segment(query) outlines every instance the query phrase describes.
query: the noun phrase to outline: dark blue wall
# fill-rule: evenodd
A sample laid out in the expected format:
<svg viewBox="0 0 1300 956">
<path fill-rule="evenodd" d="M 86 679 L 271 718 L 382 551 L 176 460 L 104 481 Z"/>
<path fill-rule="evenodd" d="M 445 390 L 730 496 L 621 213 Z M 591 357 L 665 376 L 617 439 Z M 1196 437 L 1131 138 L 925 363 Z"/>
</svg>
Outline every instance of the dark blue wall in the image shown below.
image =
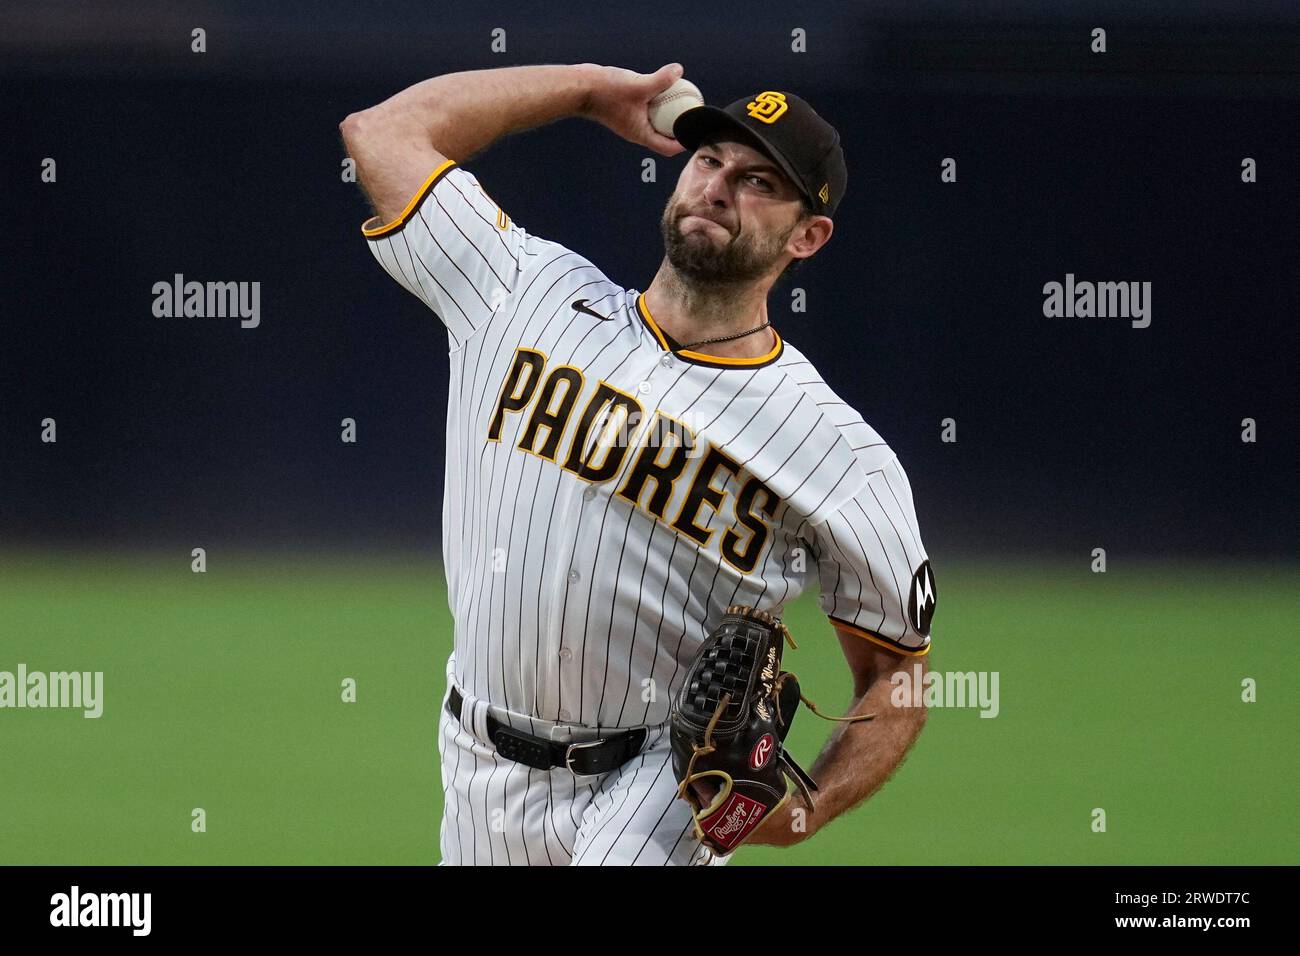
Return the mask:
<svg viewBox="0 0 1300 956">
<path fill-rule="evenodd" d="M 0 402 L 0 541 L 138 545 L 176 543 L 438 547 L 447 341 L 435 318 L 381 273 L 357 232 L 366 211 L 355 186 L 340 182 L 338 121 L 426 75 L 491 66 L 592 60 L 644 70 L 679 59 L 713 103 L 782 85 L 797 90 L 842 130 L 851 177 L 832 242 L 794 282 L 808 290 L 810 312 L 791 316 L 784 296 L 770 303 L 778 327 L 897 449 L 912 481 L 928 546 L 935 553 L 1118 550 L 1156 554 L 1294 555 L 1297 251 L 1300 186 L 1295 19 L 1232 20 L 1232 5 L 1151 6 L 1145 20 L 1113 7 L 1091 17 L 961 19 L 965 5 L 872 5 L 872 17 L 759 4 L 731 23 L 695 5 L 670 5 L 664 26 L 547 5 L 470 14 L 470 6 L 386 5 L 384 17 L 332 2 L 310 12 L 233 3 L 222 15 L 131 4 L 102 36 L 19 4 L 3 15 L 10 34 L 0 83 L 6 105 Z M 524 228 L 578 249 L 627 286 L 646 287 L 662 254 L 656 221 L 684 159 L 661 160 L 659 183 L 640 182 L 642 150 L 585 121 L 570 120 L 509 139 L 467 164 Z M 1139 331 L 1121 320 L 1043 318 L 1041 286 L 1070 272 L 1087 279 L 1153 282 L 1153 324 Z M 262 326 L 242 331 L 235 320 L 154 318 L 151 286 L 179 271 L 189 278 L 262 282 Z M 1088 29 L 1108 26 L 1112 54 L 1087 53 Z M 189 26 L 207 25 L 209 54 L 188 54 Z M 788 53 L 788 29 L 809 29 L 810 53 Z M 508 28 L 508 55 L 487 52 L 492 26 Z M 359 444 L 338 441 L 342 417 L 358 419 Z M 39 442 L 40 419 L 58 419 L 58 445 Z M 58 184 L 38 181 L 42 157 L 58 159 Z M 957 158 L 959 183 L 939 182 L 939 161 Z M 1258 419 L 1259 442 L 1239 441 L 1242 418 Z M 1259 183 L 1239 182 L 1244 156 L 1258 161 Z M 942 418 L 957 419 L 957 444 L 939 442 Z"/>
</svg>

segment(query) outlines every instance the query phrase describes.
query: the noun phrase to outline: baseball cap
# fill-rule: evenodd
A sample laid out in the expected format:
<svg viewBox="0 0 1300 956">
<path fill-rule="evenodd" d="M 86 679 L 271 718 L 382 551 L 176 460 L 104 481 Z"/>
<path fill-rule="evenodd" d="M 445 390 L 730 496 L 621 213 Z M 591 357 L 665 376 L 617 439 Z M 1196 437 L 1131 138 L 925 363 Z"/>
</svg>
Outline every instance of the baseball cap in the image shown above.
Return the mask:
<svg viewBox="0 0 1300 956">
<path fill-rule="evenodd" d="M 799 96 L 789 92 L 768 90 L 736 100 L 724 108 L 704 105 L 687 110 L 676 119 L 673 127 L 674 139 L 692 151 L 713 133 L 739 133 L 768 154 L 811 202 L 815 213 L 831 217 L 845 192 L 847 173 L 839 133 Z"/>
</svg>

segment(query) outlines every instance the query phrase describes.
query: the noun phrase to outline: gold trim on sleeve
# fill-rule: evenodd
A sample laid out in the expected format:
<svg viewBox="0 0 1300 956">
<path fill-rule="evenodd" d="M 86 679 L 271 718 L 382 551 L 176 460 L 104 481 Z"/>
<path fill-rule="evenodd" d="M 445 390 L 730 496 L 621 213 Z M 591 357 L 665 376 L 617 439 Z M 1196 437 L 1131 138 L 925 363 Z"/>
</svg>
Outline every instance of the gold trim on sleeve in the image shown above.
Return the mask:
<svg viewBox="0 0 1300 956">
<path fill-rule="evenodd" d="M 924 648 L 916 649 L 906 647 L 860 627 L 829 615 L 828 618 L 837 629 L 841 629 L 885 647 L 891 650 L 909 657 L 920 657 L 929 653 L 931 645 L 928 641 Z"/>
<path fill-rule="evenodd" d="M 389 223 L 378 226 L 371 226 L 379 217 L 373 216 L 361 225 L 363 234 L 367 239 L 378 239 L 400 230 L 408 221 L 440 178 L 457 165 L 454 160 L 448 159 L 434 170 L 412 197 L 399 215 Z"/>
</svg>

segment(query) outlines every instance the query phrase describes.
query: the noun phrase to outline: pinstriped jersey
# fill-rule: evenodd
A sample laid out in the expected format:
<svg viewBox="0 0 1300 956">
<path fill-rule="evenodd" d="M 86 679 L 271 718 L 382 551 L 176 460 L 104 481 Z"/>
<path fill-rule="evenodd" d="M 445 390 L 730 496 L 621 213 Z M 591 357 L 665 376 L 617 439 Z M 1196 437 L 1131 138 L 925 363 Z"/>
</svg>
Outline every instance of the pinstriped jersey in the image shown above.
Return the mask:
<svg viewBox="0 0 1300 956">
<path fill-rule="evenodd" d="M 447 328 L 450 358 L 443 535 L 444 562 L 456 633 L 450 674 L 465 692 L 518 716 L 602 728 L 658 724 L 668 719 L 670 699 L 697 647 L 730 604 L 743 603 L 776 612 L 808 587 L 817 587 L 822 610 L 840 627 L 905 654 L 926 653 L 936 590 L 907 478 L 892 449 L 823 380 L 808 359 L 779 337 L 768 355 L 730 359 L 678 348 L 658 326 L 640 291 L 618 285 L 582 255 L 528 232 L 503 212 L 469 171 L 449 160 L 431 175 L 395 221 L 362 226 L 371 251 L 388 274 L 437 314 Z"/>
</svg>

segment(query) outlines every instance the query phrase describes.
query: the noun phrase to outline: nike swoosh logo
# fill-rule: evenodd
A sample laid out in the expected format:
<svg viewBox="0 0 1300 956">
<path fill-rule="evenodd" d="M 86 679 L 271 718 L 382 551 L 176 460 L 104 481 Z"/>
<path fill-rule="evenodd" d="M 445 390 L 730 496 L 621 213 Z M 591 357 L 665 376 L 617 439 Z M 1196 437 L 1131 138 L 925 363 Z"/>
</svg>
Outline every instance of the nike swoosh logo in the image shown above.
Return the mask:
<svg viewBox="0 0 1300 956">
<path fill-rule="evenodd" d="M 576 310 L 592 316 L 604 321 L 609 321 L 610 317 L 602 315 L 587 307 L 587 298 L 575 300 L 572 304 L 572 308 Z"/>
</svg>

